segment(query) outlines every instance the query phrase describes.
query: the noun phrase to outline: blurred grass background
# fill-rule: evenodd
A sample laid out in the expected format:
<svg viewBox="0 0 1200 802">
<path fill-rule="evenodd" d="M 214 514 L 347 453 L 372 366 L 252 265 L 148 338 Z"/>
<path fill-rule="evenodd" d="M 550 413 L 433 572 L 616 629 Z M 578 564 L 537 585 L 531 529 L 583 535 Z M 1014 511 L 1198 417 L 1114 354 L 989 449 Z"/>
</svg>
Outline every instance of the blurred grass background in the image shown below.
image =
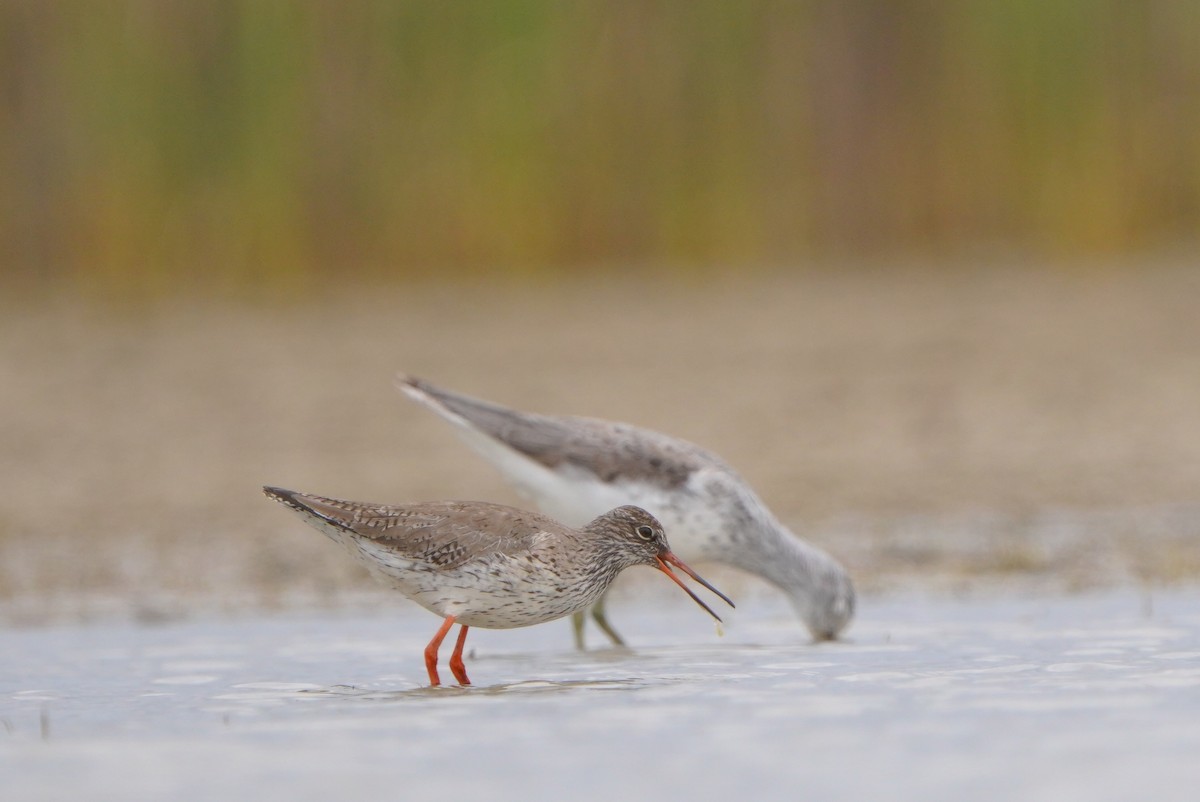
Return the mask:
<svg viewBox="0 0 1200 802">
<path fill-rule="evenodd" d="M 788 264 L 876 254 L 956 254 L 994 247 L 1061 257 L 1126 254 L 1193 243 L 1200 218 L 1200 5 L 1194 2 L 1097 0 L 884 0 L 727 3 L 722 0 L 296 3 L 257 1 L 6 2 L 0 5 L 0 260 L 12 283 L 132 297 L 195 289 L 253 295 L 283 282 L 298 289 L 331 279 L 494 273 L 552 275 L 616 264 L 653 264 L 689 272 L 722 265 Z"/>
</svg>

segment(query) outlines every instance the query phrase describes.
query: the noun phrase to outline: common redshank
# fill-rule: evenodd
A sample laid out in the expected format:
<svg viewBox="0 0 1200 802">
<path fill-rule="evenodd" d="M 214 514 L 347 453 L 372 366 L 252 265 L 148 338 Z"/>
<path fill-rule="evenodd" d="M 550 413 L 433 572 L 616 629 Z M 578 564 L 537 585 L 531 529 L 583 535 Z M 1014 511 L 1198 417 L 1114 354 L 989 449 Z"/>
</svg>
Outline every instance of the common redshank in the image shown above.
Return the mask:
<svg viewBox="0 0 1200 802">
<path fill-rule="evenodd" d="M 264 492 L 349 551 L 377 577 L 444 620 L 423 653 L 431 686 L 440 685 L 436 660 L 441 643 L 455 622 L 461 626 L 449 666 L 460 685 L 470 684 L 461 655 L 469 626 L 502 629 L 527 626 L 557 619 L 584 609 L 598 601 L 622 569 L 643 564 L 660 569 L 719 622 L 720 618 L 683 583 L 670 567 L 678 568 L 732 606 L 732 602 L 673 555 L 660 522 L 644 510 L 631 505 L 613 508 L 576 530 L 538 513 L 486 502 L 448 501 L 391 506 L 333 499 L 267 486 Z"/>
<path fill-rule="evenodd" d="M 847 571 L 829 554 L 795 536 L 772 513 L 743 479 L 718 456 L 689 442 L 627 424 L 589 418 L 528 413 L 449 391 L 402 373 L 396 380 L 398 388 L 454 425 L 463 440 L 498 469 L 515 488 L 548 515 L 575 525 L 617 504 L 635 504 L 652 512 L 666 527 L 678 552 L 688 561 L 712 560 L 758 575 L 784 592 L 815 641 L 835 639 L 850 623 L 855 609 L 855 592 Z M 590 610 L 597 624 L 616 645 L 624 643 L 606 620 L 603 598 Z M 576 645 L 583 649 L 584 613 L 573 616 Z"/>
</svg>

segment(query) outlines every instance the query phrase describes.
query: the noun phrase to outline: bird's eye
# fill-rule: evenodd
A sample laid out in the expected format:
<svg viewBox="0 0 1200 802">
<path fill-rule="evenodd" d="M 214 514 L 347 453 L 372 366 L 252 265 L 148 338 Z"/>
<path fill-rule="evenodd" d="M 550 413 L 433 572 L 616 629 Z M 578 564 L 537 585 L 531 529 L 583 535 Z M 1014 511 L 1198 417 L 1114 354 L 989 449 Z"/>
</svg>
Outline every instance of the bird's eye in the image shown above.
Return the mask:
<svg viewBox="0 0 1200 802">
<path fill-rule="evenodd" d="M 648 542 L 652 540 L 654 536 L 654 532 L 651 527 L 643 525 L 636 528 L 636 533 L 641 540 Z"/>
</svg>

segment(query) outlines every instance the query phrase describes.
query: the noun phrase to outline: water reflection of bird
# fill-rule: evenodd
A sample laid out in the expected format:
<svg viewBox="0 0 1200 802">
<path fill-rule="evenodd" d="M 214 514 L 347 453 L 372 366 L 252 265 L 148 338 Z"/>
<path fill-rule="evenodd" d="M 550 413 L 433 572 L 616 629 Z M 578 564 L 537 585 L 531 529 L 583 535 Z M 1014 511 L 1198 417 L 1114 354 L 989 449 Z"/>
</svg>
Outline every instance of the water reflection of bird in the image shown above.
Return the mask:
<svg viewBox="0 0 1200 802">
<path fill-rule="evenodd" d="M 431 685 L 440 685 L 436 664 L 440 644 L 455 622 L 461 627 L 449 665 L 460 684 L 470 684 L 461 658 L 468 627 L 500 629 L 528 626 L 567 616 L 595 604 L 622 569 L 637 565 L 657 567 L 683 588 L 701 607 L 720 620 L 670 569 L 675 566 L 732 605 L 728 599 L 672 554 L 661 525 L 646 510 L 626 505 L 604 513 L 577 530 L 540 514 L 491 503 L 450 501 L 389 506 L 332 499 L 266 486 L 265 494 L 299 514 L 302 519 L 343 546 L 379 578 L 445 620 L 423 653 Z"/>
<path fill-rule="evenodd" d="M 710 560 L 727 564 L 761 577 L 782 590 L 815 640 L 834 640 L 853 619 L 856 595 L 847 572 L 832 556 L 796 537 L 778 521 L 749 486 L 719 457 L 689 442 L 627 424 L 587 418 L 526 413 L 436 387 L 415 377 L 397 376 L 397 388 L 453 424 L 460 437 L 497 468 L 518 492 L 532 500 L 543 512 L 574 525 L 618 504 L 637 504 L 662 520 L 677 550 L 689 561 Z M 615 644 L 623 642 L 605 618 L 603 598 L 591 609 L 594 620 Z M 576 644 L 583 648 L 584 612 L 574 616 Z"/>
</svg>

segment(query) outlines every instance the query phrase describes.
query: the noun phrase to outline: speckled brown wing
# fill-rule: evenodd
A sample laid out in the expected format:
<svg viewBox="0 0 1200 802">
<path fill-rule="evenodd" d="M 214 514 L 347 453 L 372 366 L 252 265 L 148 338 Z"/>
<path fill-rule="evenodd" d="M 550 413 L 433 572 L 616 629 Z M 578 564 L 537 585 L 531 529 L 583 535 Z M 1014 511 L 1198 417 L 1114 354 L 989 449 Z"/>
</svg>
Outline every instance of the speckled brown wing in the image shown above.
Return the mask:
<svg viewBox="0 0 1200 802">
<path fill-rule="evenodd" d="M 519 555 L 529 553 L 534 547 L 539 534 L 548 533 L 558 536 L 569 536 L 571 530 L 543 515 L 503 505 L 480 502 L 428 502 L 409 505 L 389 505 L 365 503 L 323 497 L 268 487 L 265 491 L 282 503 L 304 514 L 313 516 L 356 537 L 380 543 L 399 556 L 424 562 L 437 569 L 448 570 L 493 554 Z"/>
<path fill-rule="evenodd" d="M 551 416 L 522 412 L 437 387 L 414 377 L 402 376 L 397 379 L 398 385 L 416 399 L 440 412 L 449 412 L 485 434 L 551 469 L 569 465 L 590 472 L 606 483 L 636 481 L 672 489 L 685 485 L 693 472 L 708 466 L 731 470 L 721 459 L 699 447 L 652 431 L 626 424 L 576 416 Z"/>
</svg>

